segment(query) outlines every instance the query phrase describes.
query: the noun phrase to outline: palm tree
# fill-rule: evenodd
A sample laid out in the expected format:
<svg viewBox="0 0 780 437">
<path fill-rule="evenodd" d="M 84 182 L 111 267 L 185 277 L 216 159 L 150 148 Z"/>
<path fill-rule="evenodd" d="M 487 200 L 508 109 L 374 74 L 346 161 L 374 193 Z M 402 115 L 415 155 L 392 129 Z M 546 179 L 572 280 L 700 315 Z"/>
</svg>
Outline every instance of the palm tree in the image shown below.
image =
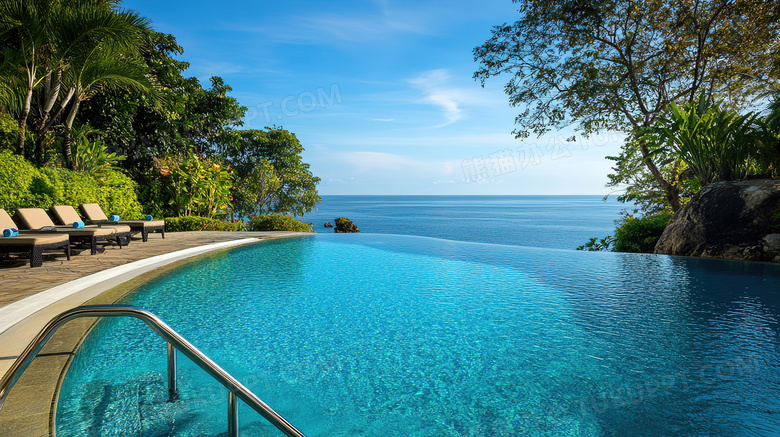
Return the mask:
<svg viewBox="0 0 780 437">
<path fill-rule="evenodd" d="M 95 46 L 89 51 L 82 53 L 72 61 L 71 66 L 66 72 L 64 81 L 69 88 L 68 95 L 73 96 L 64 124 L 62 145 L 63 153 L 63 158 L 67 166 L 75 170 L 75 162 L 72 158 L 72 143 L 71 132 L 75 118 L 78 113 L 82 101 L 91 97 L 94 93 L 103 89 L 134 89 L 148 95 L 153 99 L 154 84 L 146 73 L 147 68 L 144 62 L 121 48 L 108 44 Z"/>
<path fill-rule="evenodd" d="M 66 139 L 63 149 L 66 164 L 71 168 L 69 132 L 81 101 L 103 87 L 128 87 L 148 91 L 152 89 L 151 81 L 144 76 L 145 68 L 140 59 L 139 50 L 145 43 L 145 35 L 149 28 L 149 21 L 134 12 L 117 10 L 118 2 L 113 0 L 3 0 L 0 4 L 0 47 L 5 52 L 16 54 L 17 60 L 9 74 L 13 79 L 4 83 L 21 82 L 25 84 L 24 100 L 18 105 L 19 123 L 18 152 L 35 156 L 40 163 L 44 160 L 45 146 L 54 123 L 67 111 L 65 130 Z M 32 154 L 25 150 L 25 133 L 33 103 L 33 91 L 40 90 L 35 124 L 36 146 Z M 0 88 L 0 104 L 5 95 Z M 8 101 L 14 107 L 13 93 Z M 24 80 L 16 78 L 21 74 Z"/>
<path fill-rule="evenodd" d="M 131 11 L 116 11 L 103 0 L 97 6 L 95 0 L 82 0 L 81 4 L 72 6 L 61 19 L 62 27 L 55 32 L 56 38 L 66 50 L 63 57 L 67 62 L 52 76 L 58 88 L 51 87 L 52 94 L 59 94 L 59 86 L 68 90 L 61 100 L 56 114 L 52 117 L 53 99 L 47 99 L 39 126 L 38 134 L 39 148 L 41 152 L 53 122 L 69 105 L 64 125 L 62 149 L 65 162 L 68 167 L 75 168 L 75 162 L 71 156 L 71 130 L 81 102 L 100 90 L 113 88 L 134 89 L 148 94 L 153 99 L 154 85 L 147 74 L 148 68 L 141 58 L 139 51 L 146 41 L 145 36 L 150 29 L 148 20 Z"/>
<path fill-rule="evenodd" d="M 17 153 L 25 155 L 25 138 L 27 119 L 31 110 L 33 91 L 41 80 L 40 74 L 41 66 L 45 61 L 47 51 L 50 47 L 49 43 L 50 15 L 52 8 L 47 8 L 46 4 L 51 2 L 44 0 L 7 0 L 0 3 L 0 44 L 3 48 L 4 60 L 13 62 L 6 73 L 7 77 L 5 83 L 19 81 L 23 86 L 22 99 L 19 105 L 11 99 L 5 101 L 13 112 L 19 112 L 19 129 L 17 145 Z M 16 94 L 10 91 L 10 95 Z"/>
</svg>

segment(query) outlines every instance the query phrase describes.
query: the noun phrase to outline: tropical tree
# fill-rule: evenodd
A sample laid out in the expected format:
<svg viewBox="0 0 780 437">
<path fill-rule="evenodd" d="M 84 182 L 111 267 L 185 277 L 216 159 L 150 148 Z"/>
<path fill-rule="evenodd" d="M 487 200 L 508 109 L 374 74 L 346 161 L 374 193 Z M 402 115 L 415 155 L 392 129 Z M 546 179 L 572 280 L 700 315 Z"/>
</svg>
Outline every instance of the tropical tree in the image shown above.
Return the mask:
<svg viewBox="0 0 780 437">
<path fill-rule="evenodd" d="M 774 100 L 769 109 L 769 113 L 763 123 L 760 124 L 764 134 L 761 141 L 758 145 L 758 155 L 757 159 L 761 169 L 765 172 L 765 176 L 772 178 L 780 178 L 780 94 L 774 96 Z"/>
<path fill-rule="evenodd" d="M 110 88 L 131 88 L 152 95 L 154 85 L 146 74 L 145 64 L 125 47 L 115 45 L 113 41 L 106 41 L 102 44 L 98 44 L 73 57 L 71 66 L 66 72 L 66 83 L 69 87 L 68 96 L 73 96 L 64 123 L 62 147 L 64 160 L 71 168 L 75 170 L 75 163 L 71 158 L 71 130 L 82 101 L 86 100 L 99 90 Z M 39 132 L 39 139 L 45 133 Z"/>
<path fill-rule="evenodd" d="M 27 122 L 32 106 L 33 91 L 41 80 L 42 65 L 46 60 L 50 42 L 51 16 L 54 11 L 49 5 L 50 1 L 42 0 L 10 0 L 0 2 L 0 45 L 3 57 L 3 102 L 8 109 L 18 114 L 18 122 L 17 153 L 25 155 L 25 138 Z M 19 86 L 6 86 L 10 83 L 18 83 Z M 21 97 L 21 102 L 17 101 L 16 96 Z"/>
<path fill-rule="evenodd" d="M 138 178 L 150 177 L 153 173 L 153 157 L 185 153 L 193 144 L 199 153 L 206 155 L 216 154 L 236 147 L 238 140 L 236 129 L 240 127 L 246 110 L 236 99 L 228 94 L 231 90 L 220 77 L 211 77 L 211 87 L 204 89 L 197 78 L 183 76 L 189 64 L 175 58 L 183 53 L 182 47 L 177 44 L 174 36 L 156 32 L 148 32 L 147 38 L 150 43 L 143 48 L 142 56 L 158 87 L 162 102 L 158 108 L 142 93 L 129 89 L 104 90 L 93 98 L 83 102 L 80 113 L 90 124 L 101 127 L 102 137 L 114 152 L 129 157 L 124 163 L 124 169 Z"/>
<path fill-rule="evenodd" d="M 270 192 L 264 194 L 263 208 L 265 212 L 287 213 L 297 216 L 302 216 L 315 208 L 316 203 L 321 201 L 317 193 L 316 186 L 321 179 L 312 175 L 309 163 L 303 162 L 301 154 L 304 150 L 295 134 L 281 128 L 274 127 L 263 130 L 250 130 L 238 131 L 242 139 L 237 149 L 227 150 L 227 156 L 239 180 L 255 180 L 264 183 L 263 189 Z M 274 173 L 269 174 L 269 164 Z M 278 184 L 278 189 L 269 189 Z M 262 192 L 256 188 L 257 193 Z"/>
<path fill-rule="evenodd" d="M 723 100 L 734 109 L 751 104 L 753 98 L 778 87 L 780 72 L 778 37 L 780 33 L 780 3 L 760 0 L 609 0 L 598 2 L 583 0 L 516 0 L 521 18 L 514 23 L 493 27 L 492 37 L 473 52 L 481 66 L 474 76 L 484 83 L 490 77 L 510 73 L 511 78 L 505 89 L 512 105 L 525 108 L 517 117 L 515 134 L 521 138 L 572 125 L 584 136 L 603 130 L 623 131 L 633 135 L 622 152 L 630 157 L 635 145 L 638 149 L 638 158 L 653 177 L 673 211 L 680 208 L 680 163 L 671 162 L 671 170 L 665 173 L 657 161 L 666 161 L 668 156 L 656 156 L 642 137 L 645 129 L 653 126 L 672 101 L 692 101 L 702 92 L 711 100 Z"/>
<path fill-rule="evenodd" d="M 758 127 L 758 115 L 753 113 L 741 115 L 709 103 L 703 94 L 697 104 L 687 103 L 680 107 L 672 101 L 668 115 L 661 118 L 648 132 L 644 138 L 652 151 L 673 155 L 687 164 L 702 186 L 721 181 L 743 180 L 750 174 L 759 171 L 756 165 L 758 144 L 763 134 Z"/>
<path fill-rule="evenodd" d="M 50 129 L 64 112 L 68 113 L 65 122 L 63 153 L 67 165 L 72 168 L 74 164 L 70 158 L 70 146 L 69 133 L 81 102 L 99 89 L 110 87 L 139 87 L 149 91 L 151 84 L 137 58 L 138 49 L 144 42 L 142 31 L 148 28 L 148 20 L 131 11 L 117 10 L 115 1 L 99 0 L 10 0 L 0 5 L 0 46 L 7 55 L 5 73 L 10 79 L 7 83 L 16 83 L 19 75 L 23 76 L 23 86 L 18 94 L 24 97 L 20 105 L 10 105 L 19 113 L 18 152 L 35 158 L 40 162 L 45 160 L 45 146 L 50 142 Z M 32 108 L 37 102 L 35 123 L 36 148 L 28 152 L 25 147 L 26 131 Z M 32 99 L 35 91 L 40 93 L 39 99 Z"/>
<path fill-rule="evenodd" d="M 281 187 L 281 181 L 272 164 L 265 158 L 250 157 L 248 162 L 241 165 L 242 170 L 241 174 L 237 175 L 233 191 L 233 212 L 239 216 L 246 217 L 255 214 L 269 214 L 273 212 L 276 205 L 277 192 Z"/>
</svg>

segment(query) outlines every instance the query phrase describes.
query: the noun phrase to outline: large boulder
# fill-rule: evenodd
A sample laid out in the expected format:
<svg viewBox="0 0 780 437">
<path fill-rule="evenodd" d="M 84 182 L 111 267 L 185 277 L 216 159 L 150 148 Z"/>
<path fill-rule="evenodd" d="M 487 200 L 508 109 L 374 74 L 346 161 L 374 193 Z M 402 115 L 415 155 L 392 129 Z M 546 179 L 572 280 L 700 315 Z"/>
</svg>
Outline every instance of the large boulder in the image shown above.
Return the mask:
<svg viewBox="0 0 780 437">
<path fill-rule="evenodd" d="M 357 227 L 353 222 L 348 219 L 343 217 L 335 218 L 336 225 L 334 231 L 336 233 L 357 233 L 360 231 Z"/>
<path fill-rule="evenodd" d="M 656 245 L 653 252 L 663 254 L 780 262 L 780 181 L 770 180 L 753 180 L 738 182 L 724 182 L 708 185 L 695 194 L 688 203 L 675 213 Z"/>
</svg>

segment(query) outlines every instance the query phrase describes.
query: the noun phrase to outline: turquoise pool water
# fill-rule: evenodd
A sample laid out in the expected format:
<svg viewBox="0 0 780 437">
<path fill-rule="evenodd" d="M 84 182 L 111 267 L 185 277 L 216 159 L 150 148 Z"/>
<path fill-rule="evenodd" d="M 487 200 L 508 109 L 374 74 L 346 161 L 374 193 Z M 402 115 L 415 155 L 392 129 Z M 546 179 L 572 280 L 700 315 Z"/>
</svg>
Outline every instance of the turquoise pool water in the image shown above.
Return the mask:
<svg viewBox="0 0 780 437">
<path fill-rule="evenodd" d="M 152 310 L 309 436 L 474 436 L 775 435 L 780 433 L 780 340 L 778 336 L 780 269 L 775 265 L 609 253 L 593 253 L 459 242 L 408 236 L 335 234 L 271 242 L 231 250 L 149 282 L 123 301 Z M 227 392 L 184 357 L 179 359 L 181 402 L 166 403 L 165 344 L 139 320 L 108 320 L 101 323 L 84 344 L 65 378 L 57 413 L 57 436 L 112 435 L 218 436 L 226 433 Z M 240 410 L 242 435 L 280 435 L 244 404 Z"/>
</svg>

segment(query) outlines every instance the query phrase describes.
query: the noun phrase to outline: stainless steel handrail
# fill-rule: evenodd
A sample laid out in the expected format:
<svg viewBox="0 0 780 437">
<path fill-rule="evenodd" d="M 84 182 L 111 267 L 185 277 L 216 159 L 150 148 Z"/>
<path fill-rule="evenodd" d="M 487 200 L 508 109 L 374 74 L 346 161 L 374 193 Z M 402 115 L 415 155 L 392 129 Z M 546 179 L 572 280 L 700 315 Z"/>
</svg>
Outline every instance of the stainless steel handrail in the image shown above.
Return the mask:
<svg viewBox="0 0 780 437">
<path fill-rule="evenodd" d="M 168 378 L 169 396 L 172 401 L 177 398 L 175 349 L 179 350 L 220 383 L 229 390 L 228 410 L 229 436 L 238 436 L 238 424 L 236 398 L 241 399 L 287 436 L 306 437 L 301 432 L 244 386 L 151 312 L 138 307 L 126 305 L 90 305 L 77 307 L 62 313 L 50 321 L 20 355 L 0 381 L 0 409 L 1 409 L 11 389 L 47 342 L 61 325 L 75 319 L 85 317 L 108 317 L 131 316 L 142 320 L 168 342 Z"/>
</svg>

